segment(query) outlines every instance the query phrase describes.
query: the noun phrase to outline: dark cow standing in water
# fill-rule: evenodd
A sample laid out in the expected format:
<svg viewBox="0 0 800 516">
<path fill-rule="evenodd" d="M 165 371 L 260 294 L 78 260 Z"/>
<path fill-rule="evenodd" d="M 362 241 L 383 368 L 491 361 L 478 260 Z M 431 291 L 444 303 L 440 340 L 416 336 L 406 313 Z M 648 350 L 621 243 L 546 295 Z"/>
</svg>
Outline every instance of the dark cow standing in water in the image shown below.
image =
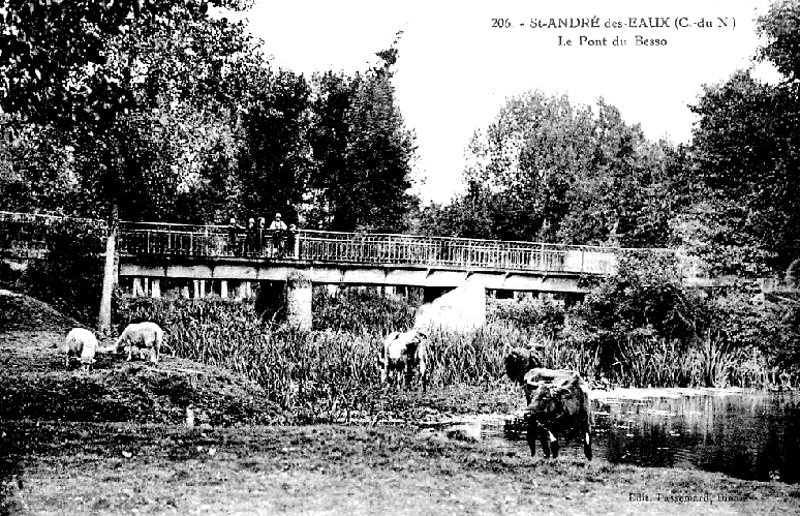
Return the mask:
<svg viewBox="0 0 800 516">
<path fill-rule="evenodd" d="M 529 402 L 525 412 L 525 421 L 527 440 L 532 456 L 535 456 L 535 441 L 539 437 L 543 450 L 544 456 L 556 458 L 559 450 L 558 435 L 577 430 L 582 438 L 584 453 L 589 461 L 592 457 L 588 389 L 578 373 L 568 370 L 557 370 L 541 368 L 534 368 L 524 375 L 525 394 Z"/>
</svg>

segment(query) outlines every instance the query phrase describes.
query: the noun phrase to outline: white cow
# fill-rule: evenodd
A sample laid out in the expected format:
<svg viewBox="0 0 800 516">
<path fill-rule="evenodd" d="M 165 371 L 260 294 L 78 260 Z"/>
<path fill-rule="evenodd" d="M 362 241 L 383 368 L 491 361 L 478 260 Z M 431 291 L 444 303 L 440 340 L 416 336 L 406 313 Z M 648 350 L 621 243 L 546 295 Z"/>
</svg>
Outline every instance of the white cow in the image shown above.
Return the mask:
<svg viewBox="0 0 800 516">
<path fill-rule="evenodd" d="M 161 347 L 162 347 L 164 338 L 163 331 L 156 323 L 150 322 L 143 322 L 128 325 L 116 341 L 116 349 L 119 354 L 127 348 L 127 361 L 131 360 L 134 348 L 150 350 L 150 362 L 157 363 Z"/>
<path fill-rule="evenodd" d="M 67 335 L 64 341 L 62 349 L 65 354 L 65 367 L 69 367 L 71 357 L 75 356 L 79 356 L 84 370 L 90 370 L 93 366 L 98 346 L 98 342 L 96 337 L 91 331 L 81 328 L 73 328 Z"/>
<path fill-rule="evenodd" d="M 412 330 L 404 332 L 391 332 L 384 341 L 379 361 L 381 368 L 381 383 L 384 384 L 388 381 L 390 373 L 394 371 L 397 376 L 402 372 L 404 376 L 404 387 L 409 388 L 415 369 L 418 369 L 423 391 L 427 385 L 427 335 L 421 330 Z"/>
</svg>

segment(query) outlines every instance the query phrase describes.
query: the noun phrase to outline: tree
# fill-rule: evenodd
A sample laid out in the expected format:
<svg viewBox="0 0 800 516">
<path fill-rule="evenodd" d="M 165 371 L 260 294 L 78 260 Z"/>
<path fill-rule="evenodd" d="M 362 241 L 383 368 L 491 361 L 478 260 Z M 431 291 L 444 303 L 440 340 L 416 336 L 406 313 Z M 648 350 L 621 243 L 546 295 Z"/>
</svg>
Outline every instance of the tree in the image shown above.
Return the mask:
<svg viewBox="0 0 800 516">
<path fill-rule="evenodd" d="M 758 50 L 757 57 L 761 60 L 771 61 L 788 82 L 797 82 L 800 78 L 800 26 L 800 0 L 778 0 L 773 2 L 768 13 L 758 18 L 757 31 L 760 36 L 766 38 L 767 43 Z"/>
<path fill-rule="evenodd" d="M 669 200 L 676 184 L 678 167 L 672 165 L 680 156 L 667 142 L 653 144 L 647 141 L 639 127 L 626 124 L 617 109 L 599 99 L 596 112 L 588 106 L 573 106 L 565 95 L 550 97 L 540 92 L 530 92 L 508 100 L 493 123 L 486 129 L 475 133 L 468 148 L 468 164 L 464 174 L 468 187 L 466 194 L 454 200 L 450 207 L 440 208 L 442 230 L 447 233 L 463 236 L 517 240 L 532 240 L 579 244 L 619 244 L 631 246 L 664 245 L 669 239 L 668 221 L 674 202 Z"/>
<path fill-rule="evenodd" d="M 81 194 L 89 198 L 96 215 L 103 215 L 109 222 L 103 290 L 100 304 L 99 329 L 106 334 L 110 325 L 110 304 L 114 281 L 113 269 L 119 213 L 140 212 L 143 205 L 166 214 L 172 196 L 166 195 L 187 182 L 175 172 L 185 154 L 178 151 L 175 134 L 184 134 L 189 141 L 194 128 L 185 126 L 186 114 L 222 113 L 233 97 L 237 81 L 227 81 L 225 77 L 239 66 L 249 66 L 252 48 L 240 25 L 208 17 L 208 2 L 152 0 L 126 0 L 104 3 L 81 0 L 70 2 L 27 2 L 11 0 L 4 9 L 6 23 L 0 36 L 0 52 L 5 58 L 0 65 L 0 110 L 13 116 L 12 122 L 34 124 L 58 132 L 74 151 L 73 171 L 81 185 Z M 224 0 L 214 3 L 226 7 L 243 7 L 242 2 Z M 167 155 L 172 159 L 158 161 L 155 157 Z"/>
<path fill-rule="evenodd" d="M 252 99 L 242 121 L 245 144 L 239 155 L 238 183 L 241 189 L 240 198 L 242 210 L 247 214 L 269 216 L 278 211 L 283 212 L 286 221 L 297 222 L 296 206 L 300 205 L 307 187 L 312 166 L 311 152 L 308 137 L 310 125 L 310 87 L 303 76 L 298 76 L 291 72 L 281 70 L 277 72 L 267 72 L 252 85 Z"/>
<path fill-rule="evenodd" d="M 705 189 L 705 198 L 694 205 L 695 225 L 704 235 L 705 247 L 697 250 L 719 272 L 760 276 L 785 270 L 797 257 L 800 238 L 800 85 L 796 79 L 800 54 L 796 44 L 800 5 L 797 1 L 775 2 L 767 14 L 758 20 L 759 31 L 768 41 L 759 51 L 760 59 L 771 61 L 786 80 L 774 86 L 756 80 L 749 71 L 738 71 L 722 83 L 705 87 L 700 102 L 691 108 L 700 118 L 693 132 L 692 155 L 697 176 Z"/>
<path fill-rule="evenodd" d="M 384 63 L 361 74 L 350 77 L 329 72 L 315 77 L 314 84 L 317 91 L 313 102 L 314 120 L 311 137 L 311 144 L 317 165 L 309 184 L 317 191 L 322 210 L 315 214 L 317 224 L 336 230 L 352 231 L 358 228 L 389 231 L 403 230 L 406 212 L 415 200 L 406 192 L 410 187 L 411 164 L 415 154 L 414 135 L 406 129 L 395 102 L 391 68 L 397 61 L 397 49 L 393 46 L 387 50 L 377 53 Z"/>
<path fill-rule="evenodd" d="M 79 193 L 79 185 L 68 172 L 73 159 L 73 153 L 61 142 L 61 135 L 51 128 L 31 125 L 8 131 L 7 138 L 0 139 L 0 210 L 26 212 L 64 213 L 66 207 L 80 206 L 84 200 Z"/>
</svg>

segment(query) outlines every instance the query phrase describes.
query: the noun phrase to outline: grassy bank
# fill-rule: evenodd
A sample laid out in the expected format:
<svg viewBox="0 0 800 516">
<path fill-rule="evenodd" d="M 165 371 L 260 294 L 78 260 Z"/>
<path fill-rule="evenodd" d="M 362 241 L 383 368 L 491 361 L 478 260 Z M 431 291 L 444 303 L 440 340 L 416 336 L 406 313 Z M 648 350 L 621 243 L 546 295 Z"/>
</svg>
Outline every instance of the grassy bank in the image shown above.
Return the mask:
<svg viewBox="0 0 800 516">
<path fill-rule="evenodd" d="M 27 514 L 346 514 L 794 514 L 800 507 L 800 488 L 784 484 L 743 481 L 705 472 L 591 463 L 568 454 L 555 461 L 529 457 L 521 442 L 518 449 L 499 451 L 477 444 L 449 440 L 438 435 L 397 428 L 355 426 L 253 427 L 203 432 L 172 427 L 82 424 L 44 424 L 35 428 L 28 422 L 3 428 L 29 455 L 18 464 L 18 477 L 23 483 L 22 490 L 9 488 L 8 502 L 27 507 Z"/>
<path fill-rule="evenodd" d="M 611 464 L 599 458 L 588 464 L 575 447 L 565 447 L 558 462 L 530 457 L 523 440 L 501 450 L 482 443 L 455 440 L 436 430 L 418 430 L 415 423 L 466 413 L 511 413 L 522 405 L 520 390 L 503 381 L 474 384 L 469 364 L 497 362 L 495 355 L 480 355 L 476 342 L 496 350 L 505 345 L 497 332 L 475 337 L 495 341 L 452 340 L 452 349 L 441 348 L 438 361 L 458 351 L 466 357 L 461 372 L 440 375 L 430 391 L 379 392 L 371 402 L 372 418 L 350 418 L 354 424 L 286 426 L 293 422 L 318 422 L 342 411 L 326 405 L 326 397 L 306 398 L 307 406 L 276 405 L 273 393 L 231 371 L 168 355 L 156 366 L 138 362 L 129 364 L 114 356 L 103 356 L 94 371 L 65 370 L 56 346 L 73 321 L 25 297 L 2 301 L 14 315 L 15 327 L 0 329 L 0 400 L 0 514 L 307 514 L 311 513 L 390 514 L 643 514 L 771 514 L 796 513 L 800 508 L 800 487 L 785 484 L 737 480 L 720 474 Z M 198 304 L 191 309 L 199 311 L 181 325 L 211 324 L 207 305 Z M 342 339 L 338 352 L 351 357 L 344 345 L 350 334 L 332 332 L 325 338 Z M 186 407 L 195 408 L 196 427 L 185 427 Z M 300 339 L 284 338 L 295 346 L 309 346 L 314 333 Z M 241 305 L 237 324 L 256 324 Z M 327 375 L 352 370 L 335 361 Z M 200 346 L 191 348 L 187 332 L 184 352 L 207 353 Z M 358 346 L 374 346 L 375 338 L 367 336 Z M 170 343 L 180 347 L 176 326 Z M 299 363 L 307 373 L 320 365 Z M 233 312 L 220 309 L 230 321 Z M 224 332 L 214 337 L 223 345 Z M 277 344 L 279 332 L 269 333 Z"/>
</svg>

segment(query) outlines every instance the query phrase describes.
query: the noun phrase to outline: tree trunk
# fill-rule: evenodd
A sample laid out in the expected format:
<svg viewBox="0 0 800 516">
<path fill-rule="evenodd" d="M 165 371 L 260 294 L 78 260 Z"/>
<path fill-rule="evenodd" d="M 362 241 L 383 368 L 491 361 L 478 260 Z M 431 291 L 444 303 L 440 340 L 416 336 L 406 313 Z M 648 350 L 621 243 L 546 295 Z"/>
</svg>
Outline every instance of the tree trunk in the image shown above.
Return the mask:
<svg viewBox="0 0 800 516">
<path fill-rule="evenodd" d="M 111 216 L 109 220 L 106 244 L 105 258 L 102 291 L 98 319 L 98 331 L 101 336 L 109 336 L 111 328 L 111 305 L 113 292 L 117 282 L 117 277 L 115 268 L 117 240 L 118 236 L 119 218 L 118 206 L 115 203 L 112 208 Z"/>
</svg>

